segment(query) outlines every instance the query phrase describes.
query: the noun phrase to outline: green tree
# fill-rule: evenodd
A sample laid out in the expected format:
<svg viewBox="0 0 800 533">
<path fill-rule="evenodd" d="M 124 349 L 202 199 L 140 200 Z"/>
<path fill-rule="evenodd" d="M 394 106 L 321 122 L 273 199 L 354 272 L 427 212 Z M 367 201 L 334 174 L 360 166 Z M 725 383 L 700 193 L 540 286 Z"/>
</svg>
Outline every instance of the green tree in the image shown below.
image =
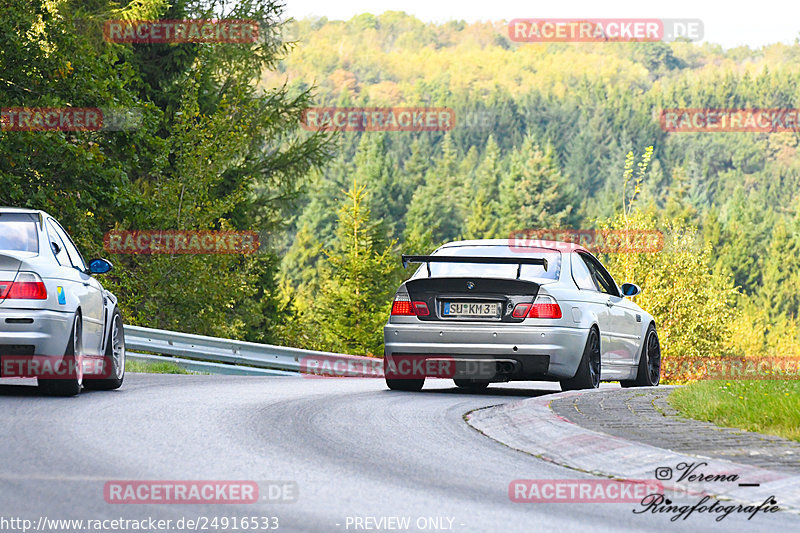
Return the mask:
<svg viewBox="0 0 800 533">
<path fill-rule="evenodd" d="M 543 151 L 532 136 L 528 136 L 520 147 L 516 148 L 510 153 L 508 167 L 500 183 L 500 205 L 501 227 L 504 234 L 508 235 L 514 231 L 536 228 L 551 228 L 567 226 L 573 219 L 574 193 L 569 182 L 561 174 L 552 146 L 547 145 Z"/>
<path fill-rule="evenodd" d="M 325 250 L 326 256 L 321 267 L 320 291 L 304 316 L 305 321 L 314 331 L 321 349 L 342 353 L 361 355 L 382 355 L 383 341 L 382 327 L 387 317 L 399 277 L 399 262 L 394 252 L 396 240 L 386 244 L 381 233 L 372 218 L 364 185 L 360 185 L 354 180 L 352 188 L 347 192 L 345 201 L 340 208 L 334 246 Z"/>
<path fill-rule="evenodd" d="M 498 203 L 499 191 L 499 185 L 502 174 L 500 149 L 491 135 L 487 142 L 484 158 L 480 163 L 475 174 L 473 193 L 467 206 L 467 216 L 464 225 L 463 239 L 481 239 L 501 237 L 508 237 L 508 235 L 500 235 L 499 227 L 501 222 Z"/>
<path fill-rule="evenodd" d="M 450 135 L 446 135 L 442 143 L 441 154 L 425 177 L 425 184 L 414 192 L 406 217 L 405 241 L 413 240 L 411 236 L 422 236 L 429 233 L 431 242 L 440 244 L 454 239 L 461 233 L 464 215 L 464 204 L 465 178 L 459 169 L 459 157 Z"/>
</svg>

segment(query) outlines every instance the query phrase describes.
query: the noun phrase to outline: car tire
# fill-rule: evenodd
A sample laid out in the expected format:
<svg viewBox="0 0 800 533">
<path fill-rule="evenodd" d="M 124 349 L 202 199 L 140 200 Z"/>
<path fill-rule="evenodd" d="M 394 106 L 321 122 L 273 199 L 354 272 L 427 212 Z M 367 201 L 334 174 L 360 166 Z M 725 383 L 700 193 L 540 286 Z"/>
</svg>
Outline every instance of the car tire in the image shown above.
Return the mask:
<svg viewBox="0 0 800 533">
<path fill-rule="evenodd" d="M 636 380 L 630 380 L 620 381 L 621 386 L 625 388 L 632 387 L 637 387 L 658 386 L 660 381 L 661 361 L 660 343 L 657 334 L 655 326 L 651 323 L 647 331 L 643 344 L 638 366 L 637 375 Z"/>
<path fill-rule="evenodd" d="M 484 390 L 489 386 L 490 382 L 485 380 L 459 379 L 454 379 L 454 382 L 457 387 L 467 389 L 473 391 L 480 391 Z"/>
<path fill-rule="evenodd" d="M 575 376 L 569 379 L 561 380 L 560 384 L 563 391 L 590 389 L 595 389 L 599 387 L 601 372 L 600 338 L 598 330 L 594 327 L 590 329 L 585 348 L 577 370 Z"/>
<path fill-rule="evenodd" d="M 109 378 L 105 379 L 90 379 L 86 380 L 84 385 L 87 389 L 96 390 L 112 390 L 117 389 L 123 384 L 125 369 L 125 347 L 124 326 L 122 316 L 120 310 L 115 308 L 112 314 L 112 320 L 110 326 L 110 335 L 107 344 L 104 356 L 104 370 L 109 365 L 110 369 Z"/>
<path fill-rule="evenodd" d="M 66 397 L 75 396 L 80 393 L 83 379 L 81 366 L 76 364 L 76 374 L 74 378 L 64 379 L 49 379 L 37 378 L 37 383 L 40 391 L 45 395 Z M 82 350 L 82 320 L 79 311 L 74 317 L 72 329 L 64 356 L 67 358 L 74 358 L 80 355 Z"/>
<path fill-rule="evenodd" d="M 386 383 L 389 389 L 394 390 L 415 392 L 420 391 L 423 387 L 425 379 L 396 379 L 386 378 Z"/>
</svg>

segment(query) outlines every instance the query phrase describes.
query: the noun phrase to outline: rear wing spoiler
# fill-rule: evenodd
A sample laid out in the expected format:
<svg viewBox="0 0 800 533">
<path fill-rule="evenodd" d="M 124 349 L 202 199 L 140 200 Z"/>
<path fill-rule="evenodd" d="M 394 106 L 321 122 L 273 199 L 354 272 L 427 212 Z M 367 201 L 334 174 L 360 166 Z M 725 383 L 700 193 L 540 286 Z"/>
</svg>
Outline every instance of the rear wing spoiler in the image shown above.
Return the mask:
<svg viewBox="0 0 800 533">
<path fill-rule="evenodd" d="M 517 280 L 520 277 L 522 265 L 541 265 L 546 272 L 548 267 L 546 258 L 534 258 L 522 257 L 518 258 L 506 257 L 453 256 L 413 255 L 402 255 L 402 264 L 404 269 L 410 264 L 417 264 L 426 263 L 428 276 L 431 278 L 430 263 L 450 263 L 473 264 L 513 264 L 518 265 L 517 272 Z"/>
</svg>

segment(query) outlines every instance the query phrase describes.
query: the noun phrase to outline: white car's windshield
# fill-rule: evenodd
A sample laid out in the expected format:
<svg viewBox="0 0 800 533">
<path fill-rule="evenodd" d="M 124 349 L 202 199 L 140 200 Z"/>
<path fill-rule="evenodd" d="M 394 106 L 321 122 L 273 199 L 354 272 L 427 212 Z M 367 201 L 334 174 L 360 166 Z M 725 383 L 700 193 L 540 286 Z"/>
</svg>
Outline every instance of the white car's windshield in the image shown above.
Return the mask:
<svg viewBox="0 0 800 533">
<path fill-rule="evenodd" d="M 38 240 L 35 222 L 30 215 L 18 214 L 0 214 L 0 251 L 18 251 L 38 253 Z"/>
<path fill-rule="evenodd" d="M 519 279 L 539 281 L 553 281 L 558 279 L 560 269 L 561 253 L 555 250 L 538 248 L 530 248 L 530 252 L 518 253 L 510 250 L 508 246 L 490 245 L 483 246 L 451 246 L 436 251 L 433 255 L 444 256 L 455 256 L 524 258 L 542 258 L 547 260 L 547 271 L 541 265 L 522 265 Z M 452 277 L 471 276 L 475 277 L 516 278 L 518 265 L 514 264 L 503 264 L 441 263 L 431 262 L 430 267 L 431 277 Z M 426 265 L 421 265 L 412 278 L 427 277 L 428 273 Z"/>
</svg>

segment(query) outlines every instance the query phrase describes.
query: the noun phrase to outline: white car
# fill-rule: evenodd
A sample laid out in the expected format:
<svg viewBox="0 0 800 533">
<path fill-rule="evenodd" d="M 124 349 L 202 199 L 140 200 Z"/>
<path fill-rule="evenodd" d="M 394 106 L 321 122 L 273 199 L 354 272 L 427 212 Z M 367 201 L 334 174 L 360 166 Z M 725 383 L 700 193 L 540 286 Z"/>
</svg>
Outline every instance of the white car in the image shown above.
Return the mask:
<svg viewBox="0 0 800 533">
<path fill-rule="evenodd" d="M 125 346 L 122 317 L 114 295 L 104 289 L 93 275 L 107 273 L 113 266 L 105 259 L 92 259 L 87 265 L 72 240 L 60 224 L 47 213 L 39 210 L 0 207 L 0 377 L 36 377 L 41 390 L 50 395 L 69 396 L 78 394 L 82 388 L 107 390 L 120 388 L 124 378 Z"/>
<path fill-rule="evenodd" d="M 559 381 L 564 390 L 597 388 L 601 380 L 621 382 L 622 386 L 655 386 L 659 384 L 661 365 L 660 346 L 654 318 L 630 299 L 640 293 L 640 288 L 630 282 L 619 286 L 600 262 L 585 248 L 570 243 L 542 241 L 535 247 L 510 247 L 507 239 L 450 242 L 427 256 L 403 256 L 403 264 L 421 263 L 415 274 L 398 288 L 384 333 L 386 382 L 390 389 L 413 391 L 422 389 L 426 377 L 452 378 L 459 387 L 481 389 L 493 382 L 532 380 Z"/>
</svg>

